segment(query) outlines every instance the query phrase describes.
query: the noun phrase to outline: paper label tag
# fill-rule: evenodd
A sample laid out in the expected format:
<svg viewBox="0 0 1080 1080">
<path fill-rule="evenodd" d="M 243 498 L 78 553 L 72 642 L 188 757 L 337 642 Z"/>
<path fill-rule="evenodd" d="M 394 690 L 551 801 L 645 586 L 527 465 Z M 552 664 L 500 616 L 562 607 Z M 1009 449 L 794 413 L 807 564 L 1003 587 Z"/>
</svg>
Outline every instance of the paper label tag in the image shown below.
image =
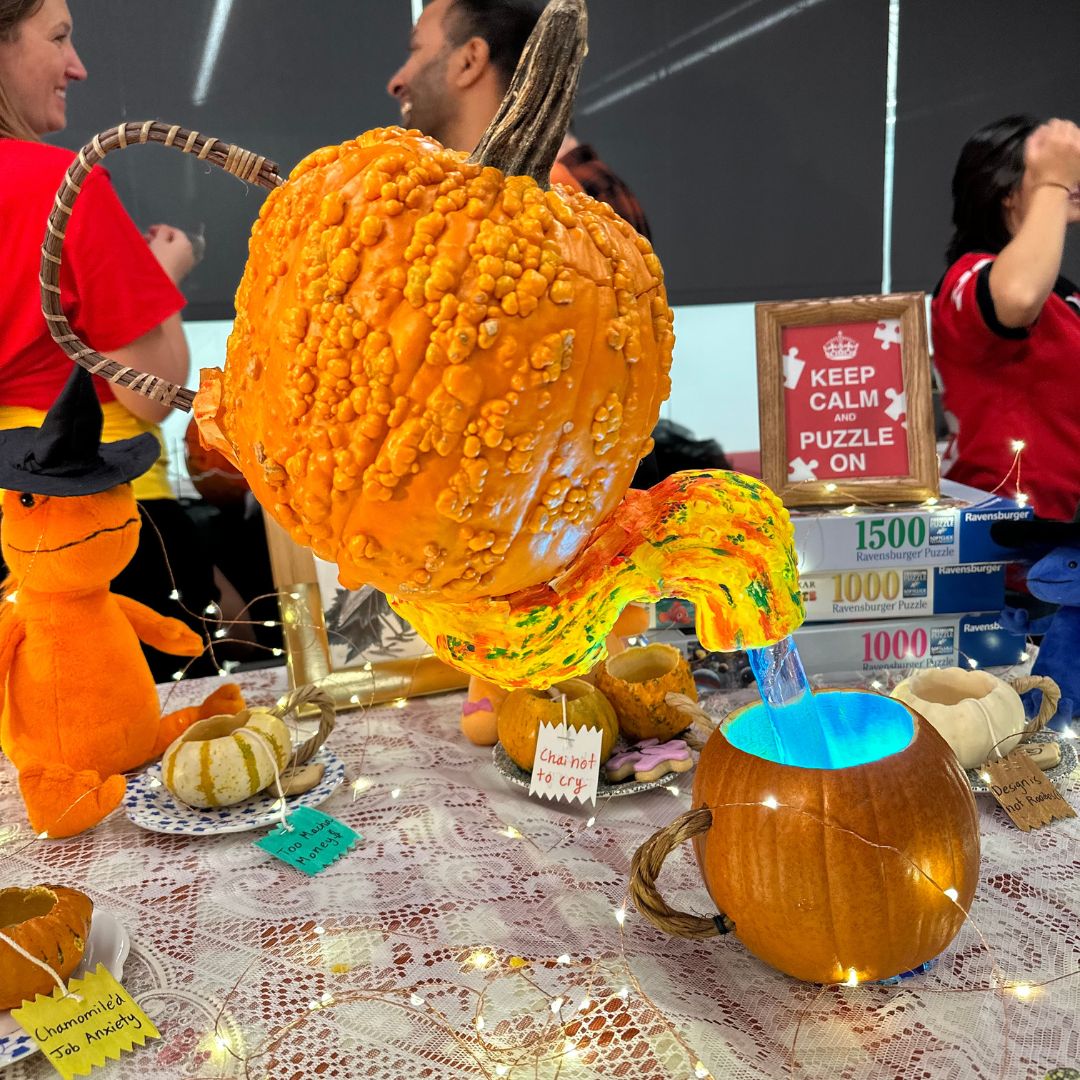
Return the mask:
<svg viewBox="0 0 1080 1080">
<path fill-rule="evenodd" d="M 12 1016 L 30 1036 L 65 1080 L 86 1075 L 110 1059 L 117 1060 L 124 1053 L 144 1044 L 146 1039 L 160 1037 L 156 1027 L 106 968 L 99 963 L 95 971 L 81 978 L 70 979 L 66 994 L 57 987 L 51 995 L 38 995 L 33 1002 L 11 1011 Z"/>
<path fill-rule="evenodd" d="M 1061 820 L 1077 816 L 1075 812 L 1041 770 L 1033 764 L 1028 754 L 1019 747 L 1000 761 L 989 762 L 980 767 L 980 772 L 988 775 L 991 792 L 1015 824 L 1024 831 L 1043 826 L 1056 819 Z"/>
<path fill-rule="evenodd" d="M 310 876 L 316 875 L 349 851 L 362 836 L 331 816 L 309 807 L 302 806 L 291 812 L 285 820 L 290 830 L 280 825 L 267 835 L 255 841 L 256 845 L 282 861 Z"/>
<path fill-rule="evenodd" d="M 556 725 L 542 723 L 539 730 L 529 794 L 556 800 L 566 798 L 568 802 L 578 801 L 595 803 L 599 776 L 602 741 L 602 732 L 594 727 L 577 729 L 561 724 Z"/>
</svg>

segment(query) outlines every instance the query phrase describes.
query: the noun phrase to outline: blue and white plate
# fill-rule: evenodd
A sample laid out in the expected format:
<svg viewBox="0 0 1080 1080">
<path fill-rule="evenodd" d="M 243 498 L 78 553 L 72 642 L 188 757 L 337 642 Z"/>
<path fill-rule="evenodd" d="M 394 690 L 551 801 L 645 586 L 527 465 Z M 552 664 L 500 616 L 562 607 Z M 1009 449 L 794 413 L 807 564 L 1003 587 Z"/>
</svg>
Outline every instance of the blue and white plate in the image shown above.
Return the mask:
<svg viewBox="0 0 1080 1080">
<path fill-rule="evenodd" d="M 113 915 L 100 909 L 94 909 L 91 927 L 82 961 L 72 977 L 80 977 L 95 969 L 98 963 L 102 963 L 117 980 L 121 979 L 125 963 L 130 950 L 130 940 L 126 931 Z M 37 1046 L 7 1011 L 0 1011 L 0 1068 L 22 1059 L 37 1051 Z"/>
<path fill-rule="evenodd" d="M 128 816 L 133 823 L 149 831 L 171 834 L 206 835 L 248 831 L 275 824 L 281 820 L 280 800 L 267 790 L 231 806 L 206 809 L 191 807 L 175 798 L 163 784 L 160 765 L 154 765 L 134 777 L 129 777 L 124 804 Z M 301 806 L 315 807 L 326 801 L 345 778 L 345 764 L 324 746 L 312 757 L 311 762 L 325 764 L 325 772 L 319 784 L 308 791 L 285 799 L 285 813 Z"/>
</svg>

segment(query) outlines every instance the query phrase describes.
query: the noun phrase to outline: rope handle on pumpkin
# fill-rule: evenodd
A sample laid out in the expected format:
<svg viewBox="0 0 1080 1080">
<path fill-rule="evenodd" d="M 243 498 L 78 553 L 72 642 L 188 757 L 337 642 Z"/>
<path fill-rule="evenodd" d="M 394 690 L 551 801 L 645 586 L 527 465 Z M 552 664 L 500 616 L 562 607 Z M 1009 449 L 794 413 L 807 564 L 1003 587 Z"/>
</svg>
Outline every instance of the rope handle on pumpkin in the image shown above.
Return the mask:
<svg viewBox="0 0 1080 1080">
<path fill-rule="evenodd" d="M 722 913 L 710 918 L 680 912 L 670 907 L 660 894 L 655 883 L 668 856 L 685 841 L 707 833 L 712 824 L 712 811 L 704 807 L 685 813 L 644 842 L 635 853 L 632 861 L 629 888 L 630 895 L 639 913 L 654 925 L 674 936 L 693 939 L 704 939 L 731 932 L 735 927 L 735 923 Z"/>
<path fill-rule="evenodd" d="M 61 306 L 59 285 L 62 249 L 73 205 L 93 167 L 111 152 L 134 145 L 156 143 L 190 154 L 219 167 L 248 183 L 272 190 L 284 183 L 274 162 L 239 147 L 176 125 L 147 121 L 123 124 L 98 134 L 78 152 L 76 159 L 68 169 L 51 211 L 42 248 L 40 276 L 42 310 L 54 340 L 71 359 L 93 373 L 171 407 L 191 412 L 194 391 L 112 361 L 85 344 L 73 330 Z"/>
<path fill-rule="evenodd" d="M 319 709 L 319 726 L 316 732 L 307 740 L 295 748 L 290 759 L 290 766 L 297 766 L 307 763 L 326 741 L 334 729 L 336 720 L 336 710 L 332 699 L 327 692 L 310 683 L 292 690 L 268 711 L 284 720 L 288 714 L 297 712 L 306 705 L 313 705 Z"/>
<path fill-rule="evenodd" d="M 1018 695 L 1033 689 L 1042 690 L 1042 698 L 1039 713 L 1027 725 L 1024 730 L 1025 738 L 1043 729 L 1057 711 L 1061 696 L 1060 688 L 1053 679 L 1045 676 L 1027 675 L 1013 678 L 1007 682 Z"/>
</svg>

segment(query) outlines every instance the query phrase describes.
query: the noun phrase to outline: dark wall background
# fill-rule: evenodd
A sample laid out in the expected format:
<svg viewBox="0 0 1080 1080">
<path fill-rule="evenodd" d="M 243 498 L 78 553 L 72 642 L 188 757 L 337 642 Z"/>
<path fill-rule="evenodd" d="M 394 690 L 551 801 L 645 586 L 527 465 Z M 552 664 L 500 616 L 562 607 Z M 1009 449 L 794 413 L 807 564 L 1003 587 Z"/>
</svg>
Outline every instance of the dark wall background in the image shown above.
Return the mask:
<svg viewBox="0 0 1080 1080">
<path fill-rule="evenodd" d="M 349 138 L 369 128 L 398 121 L 395 107 L 383 89 L 412 28 L 409 0 L 235 0 L 205 103 L 197 106 L 192 98 L 215 0 L 69 0 L 75 24 L 75 43 L 89 71 L 88 81 L 69 90 L 67 128 L 60 141 L 76 149 L 98 131 L 124 121 L 162 119 L 230 141 L 274 159 L 285 173 L 312 149 Z M 106 163 L 121 197 L 140 227 L 163 221 L 206 236 L 206 257 L 183 284 L 189 303 L 185 318 L 231 318 L 233 294 L 242 274 L 249 233 L 265 193 L 186 155 L 156 147 L 138 147 L 113 154 Z"/>
<path fill-rule="evenodd" d="M 1080 2 L 1076 0 L 949 0 L 901 0 L 893 249 L 893 288 L 930 290 L 944 269 L 944 249 L 951 231 L 950 183 L 958 152 L 968 136 L 983 124 L 1013 113 L 1030 113 L 1040 118 L 1063 117 L 1080 123 L 1080 80 L 1076 61 L 1080 46 Z M 1080 281 L 1080 239 L 1075 229 L 1066 250 L 1065 275 Z"/>
<path fill-rule="evenodd" d="M 578 106 L 577 129 L 634 188 L 648 214 L 675 304 L 872 293 L 880 289 L 888 0 L 590 0 L 590 48 Z M 287 169 L 312 149 L 398 119 L 384 84 L 403 58 L 411 20 L 411 0 L 235 0 L 207 100 L 196 106 L 192 95 L 215 0 L 69 0 L 76 20 L 76 43 L 90 71 L 90 82 L 71 89 L 65 145 L 75 147 L 117 121 L 156 118 L 191 126 L 265 154 Z M 1074 69 L 1080 38 L 1080 0 L 901 0 L 893 250 L 893 288 L 930 289 L 939 275 L 949 216 L 949 179 L 961 142 L 975 126 L 1013 110 L 1080 118 L 1080 83 Z M 228 318 L 262 193 L 178 153 L 138 147 L 110 158 L 108 165 L 123 200 L 141 227 L 162 220 L 206 236 L 207 257 L 188 279 L 189 318 Z M 1066 269 L 1080 278 L 1080 253 L 1073 250 Z"/>
</svg>

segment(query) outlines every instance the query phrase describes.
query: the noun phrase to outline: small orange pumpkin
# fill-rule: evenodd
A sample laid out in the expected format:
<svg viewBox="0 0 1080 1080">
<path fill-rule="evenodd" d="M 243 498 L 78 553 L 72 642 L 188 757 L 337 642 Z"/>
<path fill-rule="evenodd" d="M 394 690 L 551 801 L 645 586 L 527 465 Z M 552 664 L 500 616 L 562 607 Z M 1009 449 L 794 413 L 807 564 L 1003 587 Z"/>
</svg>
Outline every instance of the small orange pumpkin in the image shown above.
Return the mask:
<svg viewBox="0 0 1080 1080">
<path fill-rule="evenodd" d="M 656 737 L 662 742 L 671 739 L 689 726 L 687 715 L 665 701 L 667 693 L 672 692 L 697 700 L 696 686 L 687 661 L 676 647 L 660 642 L 641 647 L 631 648 L 609 657 L 595 669 L 595 683 L 613 705 L 623 733 L 631 743 Z"/>
<path fill-rule="evenodd" d="M 573 729 L 595 728 L 601 731 L 601 764 L 611 755 L 619 730 L 614 710 L 604 695 L 584 679 L 570 679 L 552 688 L 560 696 L 552 697 L 548 693 L 521 688 L 510 693 L 499 707 L 497 723 L 499 741 L 512 761 L 525 771 L 532 771 L 541 723 L 560 725 L 563 717 L 562 695 L 566 698 L 566 722 Z"/>
<path fill-rule="evenodd" d="M 74 971 L 82 959 L 90 929 L 93 905 L 89 897 L 78 891 L 60 886 L 41 885 L 29 888 L 7 888 L 0 891 L 0 932 L 55 971 L 61 980 L 66 980 Z M 32 963 L 0 938 L 0 1010 L 15 1008 L 39 994 L 49 994 L 55 987 L 55 981 L 36 964 Z"/>
</svg>

